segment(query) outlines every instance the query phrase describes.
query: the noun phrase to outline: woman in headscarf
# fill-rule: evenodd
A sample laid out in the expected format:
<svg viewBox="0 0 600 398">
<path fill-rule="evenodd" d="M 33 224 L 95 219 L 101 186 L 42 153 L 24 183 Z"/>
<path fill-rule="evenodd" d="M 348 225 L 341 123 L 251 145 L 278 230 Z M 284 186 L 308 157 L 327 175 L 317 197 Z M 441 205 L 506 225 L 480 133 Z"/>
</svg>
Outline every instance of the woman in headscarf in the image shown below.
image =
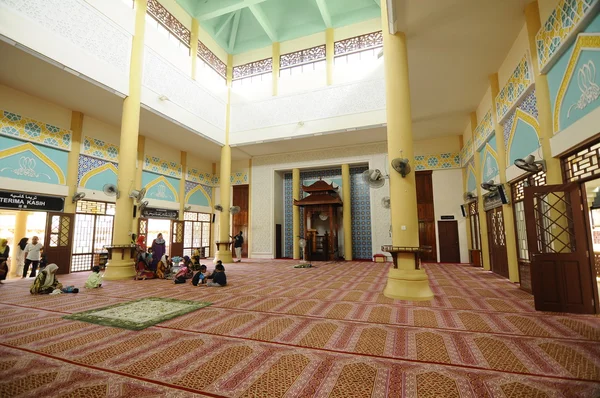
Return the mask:
<svg viewBox="0 0 600 398">
<path fill-rule="evenodd" d="M 56 278 L 55 275 L 58 268 L 56 264 L 53 263 L 48 265 L 45 269 L 38 274 L 32 285 L 30 289 L 30 294 L 48 294 L 52 293 L 55 289 L 62 289 L 62 286 Z"/>
<path fill-rule="evenodd" d="M 3 261 L 8 261 L 10 250 L 7 239 L 0 239 L 0 263 L 5 262 Z"/>
<path fill-rule="evenodd" d="M 163 237 L 162 233 L 159 233 L 156 239 L 154 239 L 151 246 L 153 253 L 152 269 L 155 270 L 157 269 L 157 265 L 159 261 L 166 252 L 166 243 Z"/>
<path fill-rule="evenodd" d="M 25 260 L 24 251 L 28 243 L 29 239 L 30 238 L 24 237 L 19 242 L 17 246 L 16 255 L 16 275 L 22 275 Z"/>
<path fill-rule="evenodd" d="M 166 275 L 170 272 L 172 262 L 166 254 L 164 254 L 161 258 L 157 265 L 156 276 L 157 278 L 161 279 L 165 279 Z"/>
</svg>

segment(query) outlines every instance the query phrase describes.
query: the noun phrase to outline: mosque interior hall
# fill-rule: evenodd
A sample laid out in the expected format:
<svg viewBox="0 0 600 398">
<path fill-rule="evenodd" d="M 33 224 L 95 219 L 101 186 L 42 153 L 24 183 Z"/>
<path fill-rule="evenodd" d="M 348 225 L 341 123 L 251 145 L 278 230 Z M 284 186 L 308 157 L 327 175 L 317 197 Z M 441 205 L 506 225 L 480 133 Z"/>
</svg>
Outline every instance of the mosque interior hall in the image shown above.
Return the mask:
<svg viewBox="0 0 600 398">
<path fill-rule="evenodd" d="M 600 0 L 0 0 L 0 397 L 191 397 L 236 398 L 531 397 L 600 398 Z"/>
</svg>

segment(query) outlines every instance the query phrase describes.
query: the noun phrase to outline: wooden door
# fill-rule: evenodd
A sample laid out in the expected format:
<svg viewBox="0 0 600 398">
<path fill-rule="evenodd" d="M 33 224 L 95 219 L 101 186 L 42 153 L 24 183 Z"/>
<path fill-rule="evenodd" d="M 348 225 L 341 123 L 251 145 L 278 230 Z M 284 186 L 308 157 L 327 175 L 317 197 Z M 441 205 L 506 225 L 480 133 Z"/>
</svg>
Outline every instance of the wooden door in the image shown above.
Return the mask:
<svg viewBox="0 0 600 398">
<path fill-rule="evenodd" d="M 243 234 L 244 241 L 242 249 L 242 258 L 248 258 L 248 247 L 247 243 L 248 239 L 248 222 L 249 200 L 249 185 L 237 185 L 233 187 L 233 206 L 240 206 L 240 212 L 232 216 L 232 234 L 235 235 L 241 231 Z"/>
<path fill-rule="evenodd" d="M 509 278 L 508 269 L 508 261 L 506 245 L 506 240 L 502 207 L 498 207 L 486 212 L 488 231 L 488 244 L 490 255 L 491 271 L 506 278 Z"/>
<path fill-rule="evenodd" d="M 528 245 L 531 261 L 531 282 L 536 310 L 575 313 L 594 313 L 596 305 L 593 291 L 595 280 L 592 276 L 592 263 L 590 257 L 581 189 L 577 183 L 524 188 L 524 199 Z"/>
<path fill-rule="evenodd" d="M 422 246 L 432 246 L 432 251 L 428 253 L 424 253 L 421 258 L 423 262 L 437 262 L 435 219 L 433 196 L 432 171 L 421 171 L 416 173 L 416 181 L 417 201 L 419 225 L 419 244 Z"/>
<path fill-rule="evenodd" d="M 445 263 L 460 263 L 460 253 L 458 229 L 458 221 L 438 221 L 438 233 L 440 256 L 440 262 Z"/>
<path fill-rule="evenodd" d="M 171 223 L 171 232 L 170 253 L 170 257 L 178 256 L 179 257 L 183 257 L 183 249 L 185 221 L 179 221 L 173 220 Z"/>
<path fill-rule="evenodd" d="M 279 259 L 282 258 L 282 225 L 280 224 L 276 224 L 276 246 L 275 251 L 276 253 L 275 258 Z"/>
<path fill-rule="evenodd" d="M 74 223 L 74 214 L 64 213 L 50 213 L 47 214 L 47 222 L 45 234 L 45 243 L 44 252 L 46 256 L 48 264 L 54 263 L 58 265 L 58 274 L 67 274 L 70 272 L 72 252 L 72 247 Z"/>
</svg>

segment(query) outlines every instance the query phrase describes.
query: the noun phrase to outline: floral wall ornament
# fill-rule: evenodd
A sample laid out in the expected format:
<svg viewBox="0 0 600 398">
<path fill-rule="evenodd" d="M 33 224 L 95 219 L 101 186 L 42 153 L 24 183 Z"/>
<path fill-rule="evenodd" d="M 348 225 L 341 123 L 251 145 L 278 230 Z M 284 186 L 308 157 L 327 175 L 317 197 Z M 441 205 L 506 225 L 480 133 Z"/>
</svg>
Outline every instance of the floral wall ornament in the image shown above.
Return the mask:
<svg viewBox="0 0 600 398">
<path fill-rule="evenodd" d="M 595 83 L 596 75 L 596 67 L 593 61 L 591 60 L 579 67 L 578 74 L 578 84 L 582 94 L 580 98 L 576 103 L 572 104 L 567 113 L 567 117 L 570 118 L 570 114 L 573 107 L 580 110 L 584 110 L 587 106 L 600 97 L 600 87 Z"/>
<path fill-rule="evenodd" d="M 162 199 L 167 199 L 166 188 L 164 185 L 160 185 L 157 187 L 157 191 L 155 195 L 155 196 Z"/>
<path fill-rule="evenodd" d="M 0 172 L 7 170 L 11 170 L 15 174 L 19 176 L 23 176 L 33 178 L 39 178 L 40 176 L 44 176 L 50 180 L 51 178 L 50 176 L 44 173 L 38 173 L 35 171 L 36 163 L 35 159 L 30 157 L 23 156 L 20 157 L 18 162 L 19 164 L 19 168 L 11 168 L 5 167 L 7 168 L 0 169 Z"/>
</svg>

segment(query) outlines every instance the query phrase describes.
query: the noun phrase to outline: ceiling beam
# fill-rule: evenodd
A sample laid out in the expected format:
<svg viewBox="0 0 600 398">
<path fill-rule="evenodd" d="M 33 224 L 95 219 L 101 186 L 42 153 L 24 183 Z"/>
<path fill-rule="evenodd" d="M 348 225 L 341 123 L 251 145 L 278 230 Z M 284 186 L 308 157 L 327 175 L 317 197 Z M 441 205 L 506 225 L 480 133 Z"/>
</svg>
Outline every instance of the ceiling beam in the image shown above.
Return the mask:
<svg viewBox="0 0 600 398">
<path fill-rule="evenodd" d="M 237 11 L 250 6 L 262 3 L 267 0 L 214 0 L 212 1 L 203 2 L 197 1 L 194 12 L 194 16 L 200 21 L 204 21 Z"/>
<path fill-rule="evenodd" d="M 381 7 L 381 0 L 374 0 L 374 1 L 377 5 L 377 6 Z"/>
<path fill-rule="evenodd" d="M 325 0 L 316 0 L 317 5 L 321 14 L 323 20 L 327 28 L 331 28 L 332 26 L 332 21 L 331 16 L 326 5 Z"/>
<path fill-rule="evenodd" d="M 238 31 L 241 12 L 243 10 L 239 10 L 234 13 L 234 18 L 231 30 L 231 32 L 228 45 L 229 49 L 229 53 L 232 53 L 235 46 L 236 39 Z"/>
<path fill-rule="evenodd" d="M 267 17 L 262 10 L 258 4 L 254 4 L 249 6 L 250 11 L 251 11 L 264 30 L 267 35 L 268 35 L 272 42 L 278 42 L 277 37 L 275 29 L 272 26 Z"/>
<path fill-rule="evenodd" d="M 236 12 L 228 15 L 225 20 L 215 33 L 215 36 L 219 36 L 231 20 L 236 14 L 238 12 Z M 238 11 L 239 13 L 239 10 Z"/>
</svg>

